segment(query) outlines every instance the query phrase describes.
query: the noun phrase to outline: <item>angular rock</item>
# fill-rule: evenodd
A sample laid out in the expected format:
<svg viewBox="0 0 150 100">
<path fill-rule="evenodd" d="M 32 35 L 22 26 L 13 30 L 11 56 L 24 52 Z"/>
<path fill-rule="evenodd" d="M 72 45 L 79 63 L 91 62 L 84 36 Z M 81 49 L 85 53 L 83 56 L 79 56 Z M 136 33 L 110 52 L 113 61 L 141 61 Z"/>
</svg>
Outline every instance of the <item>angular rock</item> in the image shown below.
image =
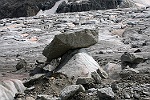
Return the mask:
<svg viewBox="0 0 150 100">
<path fill-rule="evenodd" d="M 34 76 L 30 77 L 30 79 L 25 81 L 23 84 L 27 87 L 29 87 L 33 85 L 34 85 L 34 83 L 38 81 L 38 80 L 43 78 L 44 74 L 35 74 Z"/>
<path fill-rule="evenodd" d="M 79 77 L 91 77 L 91 72 L 93 72 L 97 70 L 98 69 L 100 69 L 101 73 L 106 73 L 93 58 L 89 55 L 88 54 L 85 49 L 81 49 L 77 50 L 71 51 L 67 53 L 63 56 L 59 66 L 58 65 L 56 71 L 60 72 L 67 75 L 70 78 L 74 77 L 76 79 Z"/>
<path fill-rule="evenodd" d="M 60 93 L 60 96 L 61 100 L 66 100 L 70 97 L 74 95 L 75 93 L 80 92 L 84 92 L 85 90 L 83 86 L 81 85 L 70 85 L 72 86 L 68 86 L 63 89 Z"/>
<path fill-rule="evenodd" d="M 108 73 L 107 75 L 106 71 L 104 71 L 100 66 L 98 70 L 97 68 L 97 72 L 100 76 L 101 77 L 107 79 L 108 77 Z"/>
<path fill-rule="evenodd" d="M 90 73 L 92 74 L 91 75 L 93 79 L 94 79 L 96 84 L 100 84 L 101 82 L 101 78 L 97 72 L 95 71 Z"/>
<path fill-rule="evenodd" d="M 123 70 L 127 65 L 132 68 L 134 68 L 140 63 L 144 61 L 144 58 L 140 56 L 128 53 L 129 52 L 125 52 L 121 57 L 122 67 Z"/>
<path fill-rule="evenodd" d="M 124 94 L 124 98 L 126 99 L 130 99 L 130 95 L 126 92 Z"/>
<path fill-rule="evenodd" d="M 107 87 L 109 88 L 104 88 L 98 89 L 98 93 L 97 91 L 99 99 L 105 99 L 108 98 L 106 99 L 110 100 L 114 99 L 115 95 L 114 92 L 113 92 L 111 87 Z"/>
<path fill-rule="evenodd" d="M 27 67 L 27 63 L 24 59 L 20 59 L 20 60 L 15 67 L 16 67 L 17 70 L 19 70 L 23 68 L 26 68 Z"/>
<path fill-rule="evenodd" d="M 52 95 L 38 95 L 36 99 L 37 100 L 60 100 L 60 98 L 58 97 L 56 97 Z"/>
<path fill-rule="evenodd" d="M 72 33 L 68 33 L 56 35 L 55 36 L 51 43 L 45 47 L 44 51 L 43 49 L 43 54 L 46 58 L 47 56 L 47 61 L 49 62 L 53 59 L 55 59 L 62 56 L 64 54 L 69 50 L 71 49 L 84 48 L 88 47 L 95 44 L 96 42 L 97 44 L 98 38 L 98 32 L 95 30 L 84 29 L 84 30 L 79 31 Z"/>
<path fill-rule="evenodd" d="M 92 83 L 94 80 L 90 77 L 79 77 L 76 82 L 76 84 L 85 84 Z"/>
</svg>

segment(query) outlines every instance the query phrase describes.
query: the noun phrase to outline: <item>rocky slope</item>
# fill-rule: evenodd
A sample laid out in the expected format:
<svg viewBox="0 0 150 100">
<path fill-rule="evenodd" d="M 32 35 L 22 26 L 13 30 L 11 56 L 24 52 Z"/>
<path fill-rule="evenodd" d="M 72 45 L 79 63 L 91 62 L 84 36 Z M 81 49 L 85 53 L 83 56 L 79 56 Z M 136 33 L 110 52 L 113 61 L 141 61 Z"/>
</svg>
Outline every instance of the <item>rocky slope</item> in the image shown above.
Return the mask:
<svg viewBox="0 0 150 100">
<path fill-rule="evenodd" d="M 9 79 L 16 78 L 24 80 L 24 85 L 28 88 L 25 90 L 25 94 L 16 94 L 15 99 L 25 99 L 30 98 L 40 100 L 46 98 L 46 100 L 50 99 L 51 100 L 63 99 L 74 100 L 105 100 L 119 100 L 124 99 L 137 100 L 135 99 L 144 100 L 150 100 L 150 74 L 149 70 L 150 66 L 150 52 L 149 48 L 150 42 L 149 38 L 150 38 L 149 32 L 150 28 L 150 8 L 147 8 L 142 9 L 132 8 L 104 10 L 81 12 L 54 14 L 47 16 L 22 17 L 18 18 L 9 18 L 0 20 L 0 66 L 0 80 L 4 80 Z M 96 30 L 98 33 L 98 40 L 96 44 L 87 48 L 83 49 L 72 50 L 64 54 L 60 54 L 61 60 L 60 58 L 51 61 L 45 62 L 48 57 L 44 57 L 42 53 L 44 49 L 48 44 L 52 42 L 57 48 L 61 48 L 57 52 L 62 53 L 63 48 L 67 45 L 71 43 L 75 45 L 81 45 L 80 41 L 87 40 L 83 34 L 81 39 L 74 43 L 75 39 L 71 36 L 73 38 L 68 40 L 64 41 L 58 38 L 54 38 L 55 35 L 59 37 L 59 34 L 62 34 L 78 32 L 85 29 Z M 58 47 L 57 43 L 62 45 L 61 41 L 65 43 L 65 46 L 59 45 Z M 79 72 L 82 77 L 77 77 L 77 72 Z M 75 68 L 76 71 L 72 70 L 70 72 L 69 68 Z M 53 51 L 54 45 L 49 49 Z M 101 70 L 97 71 L 97 65 Z M 52 70 L 58 67 L 60 68 L 56 70 Z M 83 68 L 82 70 L 78 70 L 79 68 Z M 61 36 L 63 37 L 68 36 L 69 35 Z M 57 54 L 55 52 L 51 54 Z M 76 76 L 72 76 L 72 74 L 76 75 Z M 56 39 L 57 41 L 52 40 Z M 66 41 L 70 41 L 69 43 Z"/>
<path fill-rule="evenodd" d="M 0 3 L 1 7 L 0 5 L 0 19 L 7 18 L 22 17 L 27 17 L 36 15 L 38 13 L 40 9 L 45 10 L 52 8 L 58 0 L 1 0 Z"/>
<path fill-rule="evenodd" d="M 67 3 L 63 2 L 58 8 L 56 12 L 60 13 L 71 12 L 79 12 L 84 11 L 95 10 L 112 9 L 117 8 L 118 3 L 117 0 L 82 0 L 84 1 L 80 0 L 82 1 L 74 0 L 70 0 L 69 3 Z"/>
<path fill-rule="evenodd" d="M 40 10 L 47 10 L 53 7 L 58 0 L 1 0 L 0 3 L 1 7 L 0 8 L 0 19 L 5 18 L 24 17 L 27 17 L 36 15 Z M 101 9 L 105 9 L 116 8 L 117 6 L 117 1 L 115 0 L 96 0 L 82 1 L 78 3 L 77 4 L 78 0 L 72 1 L 65 0 L 69 2 L 65 3 L 67 2 L 64 2 L 58 7 L 57 12 L 72 12 L 85 11 Z"/>
</svg>

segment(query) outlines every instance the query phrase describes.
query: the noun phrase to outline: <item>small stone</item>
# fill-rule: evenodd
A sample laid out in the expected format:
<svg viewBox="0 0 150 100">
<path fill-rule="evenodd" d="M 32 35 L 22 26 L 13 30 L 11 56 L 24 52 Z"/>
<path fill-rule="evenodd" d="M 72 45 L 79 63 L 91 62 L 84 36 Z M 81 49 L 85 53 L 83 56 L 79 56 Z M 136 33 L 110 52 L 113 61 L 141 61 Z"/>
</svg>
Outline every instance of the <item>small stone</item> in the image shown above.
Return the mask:
<svg viewBox="0 0 150 100">
<path fill-rule="evenodd" d="M 98 90 L 94 88 L 90 88 L 89 90 L 88 88 L 88 92 L 93 92 Z"/>
<path fill-rule="evenodd" d="M 36 99 L 37 100 L 62 100 L 60 98 L 52 95 L 38 95 Z"/>
<path fill-rule="evenodd" d="M 83 86 L 81 85 L 72 85 L 65 87 L 62 91 L 61 89 L 60 96 L 61 100 L 66 100 L 70 97 L 74 95 L 75 93 L 80 92 L 84 92 L 85 90 Z"/>
<path fill-rule="evenodd" d="M 34 83 L 35 82 L 42 78 L 44 75 L 45 74 L 35 74 L 34 76 L 30 77 L 31 78 L 23 83 L 26 87 L 29 87 L 33 85 Z"/>
<path fill-rule="evenodd" d="M 36 100 L 32 97 L 26 97 L 25 100 Z"/>
<path fill-rule="evenodd" d="M 133 96 L 135 97 L 133 98 L 139 99 L 140 97 L 140 96 L 136 91 Z"/>
<path fill-rule="evenodd" d="M 79 77 L 76 82 L 76 84 L 85 84 L 92 83 L 94 80 L 90 77 Z"/>
<path fill-rule="evenodd" d="M 97 92 L 99 99 L 107 99 L 105 98 L 109 99 L 113 99 L 115 96 L 114 92 L 113 92 L 111 87 L 107 87 L 109 88 L 104 88 L 98 89 L 98 92 Z"/>
<path fill-rule="evenodd" d="M 133 74 L 138 74 L 140 72 L 138 70 L 131 68 L 127 68 L 129 69 L 125 69 L 120 72 L 120 77 L 123 78 L 127 77 Z"/>
<path fill-rule="evenodd" d="M 126 92 L 124 94 L 124 98 L 126 99 L 130 99 L 130 95 Z"/>
<path fill-rule="evenodd" d="M 149 96 L 150 96 L 150 92 L 147 92 L 143 91 L 143 94 Z"/>
<path fill-rule="evenodd" d="M 101 82 L 101 78 L 97 72 L 95 71 L 90 73 L 92 74 L 91 75 L 93 79 L 94 79 L 96 84 L 100 84 Z"/>
<path fill-rule="evenodd" d="M 26 68 L 27 67 L 27 63 L 24 59 L 20 59 L 20 60 L 15 67 L 16 67 L 17 70 L 19 70 L 23 68 Z"/>
<path fill-rule="evenodd" d="M 108 74 L 100 67 L 101 68 L 97 69 L 97 73 L 101 76 L 100 77 L 107 79 L 108 78 Z"/>
</svg>

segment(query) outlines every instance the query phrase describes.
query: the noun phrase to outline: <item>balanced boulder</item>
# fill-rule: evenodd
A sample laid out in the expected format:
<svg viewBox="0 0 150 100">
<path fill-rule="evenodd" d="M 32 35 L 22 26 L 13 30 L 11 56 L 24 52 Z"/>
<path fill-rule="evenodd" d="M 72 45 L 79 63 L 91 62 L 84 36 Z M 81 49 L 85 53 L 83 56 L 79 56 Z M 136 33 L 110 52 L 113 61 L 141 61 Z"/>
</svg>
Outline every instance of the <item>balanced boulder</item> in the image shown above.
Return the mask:
<svg viewBox="0 0 150 100">
<path fill-rule="evenodd" d="M 71 49 L 84 48 L 88 47 L 97 43 L 98 39 L 98 32 L 94 30 L 85 29 L 83 30 L 72 33 L 68 33 L 56 35 L 55 36 L 51 43 L 45 47 L 44 51 L 43 49 L 43 54 L 46 58 L 47 56 L 47 62 L 49 62 L 53 59 L 59 58 L 60 57 L 64 54 L 69 50 Z"/>
</svg>

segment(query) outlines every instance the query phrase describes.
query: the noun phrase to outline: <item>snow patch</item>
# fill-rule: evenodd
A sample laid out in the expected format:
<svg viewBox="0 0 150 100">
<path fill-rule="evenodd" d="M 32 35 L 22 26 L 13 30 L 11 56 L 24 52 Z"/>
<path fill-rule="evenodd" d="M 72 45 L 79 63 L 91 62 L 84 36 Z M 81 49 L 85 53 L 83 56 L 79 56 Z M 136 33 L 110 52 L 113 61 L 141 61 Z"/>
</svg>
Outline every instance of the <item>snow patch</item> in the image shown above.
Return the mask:
<svg viewBox="0 0 150 100">
<path fill-rule="evenodd" d="M 56 13 L 56 11 L 60 4 L 65 1 L 67 4 L 68 0 L 61 0 L 55 3 L 55 4 L 51 9 L 43 11 L 41 10 L 38 12 L 36 16 L 42 16 L 40 15 L 46 16 Z"/>
</svg>

